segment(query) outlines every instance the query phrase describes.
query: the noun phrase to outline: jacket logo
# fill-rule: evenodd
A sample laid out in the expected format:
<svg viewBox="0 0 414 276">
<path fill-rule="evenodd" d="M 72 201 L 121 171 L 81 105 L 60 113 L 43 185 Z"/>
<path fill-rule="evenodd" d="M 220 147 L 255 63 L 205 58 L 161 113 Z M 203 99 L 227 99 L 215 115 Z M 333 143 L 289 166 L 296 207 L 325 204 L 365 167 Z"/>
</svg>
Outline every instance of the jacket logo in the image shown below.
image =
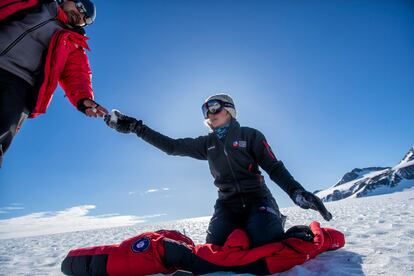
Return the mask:
<svg viewBox="0 0 414 276">
<path fill-rule="evenodd" d="M 339 248 L 340 247 L 339 243 L 334 243 L 330 246 L 333 248 Z"/>
<path fill-rule="evenodd" d="M 215 149 L 215 145 L 211 146 L 206 149 L 209 150 Z"/>
<path fill-rule="evenodd" d="M 149 238 L 145 237 L 134 242 L 131 247 L 132 251 L 136 253 L 141 253 L 148 249 L 150 242 Z"/>
<path fill-rule="evenodd" d="M 246 148 L 247 146 L 247 141 L 235 141 L 232 143 L 232 147 L 235 148 Z"/>
</svg>

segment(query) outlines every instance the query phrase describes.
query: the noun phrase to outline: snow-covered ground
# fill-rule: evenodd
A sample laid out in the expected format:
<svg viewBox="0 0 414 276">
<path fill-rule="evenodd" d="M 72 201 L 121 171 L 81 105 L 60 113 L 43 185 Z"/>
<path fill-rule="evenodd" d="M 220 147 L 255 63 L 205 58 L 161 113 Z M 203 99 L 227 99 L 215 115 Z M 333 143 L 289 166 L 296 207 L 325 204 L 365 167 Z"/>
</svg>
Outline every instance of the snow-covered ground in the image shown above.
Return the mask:
<svg viewBox="0 0 414 276">
<path fill-rule="evenodd" d="M 316 258 L 287 272 L 276 274 L 285 276 L 302 275 L 414 275 L 414 189 L 391 194 L 332 202 L 325 204 L 334 216 L 332 221 L 326 222 L 315 212 L 294 207 L 282 209 L 283 213 L 288 216 L 287 227 L 298 224 L 307 224 L 314 220 L 320 221 L 323 227 L 331 227 L 342 231 L 346 237 L 346 246 L 340 250 L 323 253 Z M 60 275 L 60 264 L 69 250 L 74 248 L 98 245 L 118 243 L 125 239 L 143 232 L 161 229 L 174 229 L 183 231 L 197 243 L 203 243 L 209 217 L 204 217 L 154 224 L 142 224 L 135 226 L 122 227 L 30 237 L 0 240 L 0 275 Z M 215 273 L 216 276 L 224 273 Z"/>
</svg>

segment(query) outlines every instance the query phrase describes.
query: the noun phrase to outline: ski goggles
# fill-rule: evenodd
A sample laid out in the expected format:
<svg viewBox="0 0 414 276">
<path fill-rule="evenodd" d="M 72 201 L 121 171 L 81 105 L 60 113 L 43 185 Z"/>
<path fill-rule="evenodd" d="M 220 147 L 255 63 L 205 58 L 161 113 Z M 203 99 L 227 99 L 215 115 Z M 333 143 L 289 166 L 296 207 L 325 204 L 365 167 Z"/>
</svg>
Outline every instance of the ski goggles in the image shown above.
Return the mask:
<svg viewBox="0 0 414 276">
<path fill-rule="evenodd" d="M 213 99 L 208 101 L 202 105 L 202 110 L 204 118 L 206 119 L 208 118 L 208 114 L 216 114 L 222 111 L 225 107 L 231 108 L 235 109 L 234 104 L 227 102 L 225 102 L 221 100 L 217 100 Z"/>
<path fill-rule="evenodd" d="M 93 23 L 94 19 L 89 14 L 84 4 L 78 0 L 74 0 L 73 2 L 74 2 L 77 9 L 82 15 L 84 15 L 83 19 L 84 19 L 85 24 L 81 26 L 89 25 Z"/>
</svg>

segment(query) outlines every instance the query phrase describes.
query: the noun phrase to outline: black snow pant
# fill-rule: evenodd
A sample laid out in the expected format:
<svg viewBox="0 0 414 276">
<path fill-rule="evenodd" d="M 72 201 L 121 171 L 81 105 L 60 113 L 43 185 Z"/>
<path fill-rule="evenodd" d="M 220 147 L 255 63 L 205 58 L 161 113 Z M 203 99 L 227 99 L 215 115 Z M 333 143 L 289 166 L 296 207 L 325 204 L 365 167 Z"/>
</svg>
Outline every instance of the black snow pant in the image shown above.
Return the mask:
<svg viewBox="0 0 414 276">
<path fill-rule="evenodd" d="M 228 202 L 216 200 L 215 211 L 210 221 L 207 233 L 206 242 L 217 245 L 222 246 L 231 232 L 238 228 L 246 231 L 250 240 L 250 247 L 257 247 L 272 242 L 278 241 L 284 238 L 284 227 L 285 217 L 280 212 L 275 200 L 272 196 L 246 201 L 244 208 L 240 201 L 234 202 Z"/>
<path fill-rule="evenodd" d="M 13 139 L 24 121 L 33 110 L 37 96 L 34 90 L 34 87 L 19 77 L 5 70 L 0 69 L 0 168 L 2 162 L 3 156 L 5 152 L 9 147 Z"/>
</svg>

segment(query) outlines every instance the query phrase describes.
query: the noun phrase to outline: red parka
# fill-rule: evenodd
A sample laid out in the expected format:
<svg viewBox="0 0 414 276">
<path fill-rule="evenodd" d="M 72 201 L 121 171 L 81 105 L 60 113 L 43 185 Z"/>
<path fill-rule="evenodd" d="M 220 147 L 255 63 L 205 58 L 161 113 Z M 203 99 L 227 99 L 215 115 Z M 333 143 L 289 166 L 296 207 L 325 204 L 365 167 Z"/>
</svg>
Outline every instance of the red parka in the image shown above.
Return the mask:
<svg viewBox="0 0 414 276">
<path fill-rule="evenodd" d="M 196 246 L 194 251 L 196 255 L 203 259 L 220 266 L 237 266 L 249 264 L 259 259 L 264 258 L 268 269 L 271 274 L 288 270 L 295 266 L 315 257 L 320 254 L 326 251 L 339 249 L 344 246 L 345 242 L 344 234 L 336 230 L 328 228 L 321 228 L 319 223 L 314 220 L 309 226 L 314 235 L 313 242 L 307 242 L 298 238 L 289 238 L 280 242 L 270 243 L 266 245 L 251 249 L 249 247 L 249 241 L 245 231 L 238 229 L 233 231 L 229 236 L 224 246 L 218 246 L 207 244 Z"/>
<path fill-rule="evenodd" d="M 67 29 L 63 29 L 53 34 L 48 47 L 46 59 L 44 65 L 44 77 L 39 89 L 37 101 L 34 109 L 30 116 L 32 118 L 44 113 L 49 105 L 51 101 L 53 94 L 56 89 L 58 84 L 60 84 L 70 102 L 76 107 L 79 100 L 85 98 L 94 99 L 91 81 L 91 71 L 88 59 L 84 49 L 89 49 L 87 42 L 87 37 L 76 32 Z M 0 23 L 8 18 L 17 12 L 31 8 L 39 4 L 39 0 L 0 0 Z M 58 18 L 65 18 L 64 12 L 59 10 Z"/>
<path fill-rule="evenodd" d="M 232 271 L 240 273 L 247 273 L 267 275 L 288 270 L 295 266 L 303 263 L 326 251 L 339 249 L 345 245 L 344 235 L 335 229 L 321 228 L 319 222 L 313 221 L 309 227 L 314 236 L 312 243 L 298 238 L 288 238 L 282 241 L 268 244 L 255 248 L 249 248 L 249 240 L 245 231 L 238 229 L 232 232 L 223 246 L 218 246 L 210 244 L 204 244 L 195 246 L 189 238 L 175 231 L 164 230 L 156 232 L 148 232 L 129 239 L 117 245 L 102 246 L 71 250 L 62 264 L 62 273 L 69 275 L 85 275 L 86 270 L 91 275 L 102 275 L 119 276 L 136 276 L 160 273 L 171 273 L 178 269 L 188 270 L 196 274 L 202 274 L 220 271 Z"/>
</svg>

